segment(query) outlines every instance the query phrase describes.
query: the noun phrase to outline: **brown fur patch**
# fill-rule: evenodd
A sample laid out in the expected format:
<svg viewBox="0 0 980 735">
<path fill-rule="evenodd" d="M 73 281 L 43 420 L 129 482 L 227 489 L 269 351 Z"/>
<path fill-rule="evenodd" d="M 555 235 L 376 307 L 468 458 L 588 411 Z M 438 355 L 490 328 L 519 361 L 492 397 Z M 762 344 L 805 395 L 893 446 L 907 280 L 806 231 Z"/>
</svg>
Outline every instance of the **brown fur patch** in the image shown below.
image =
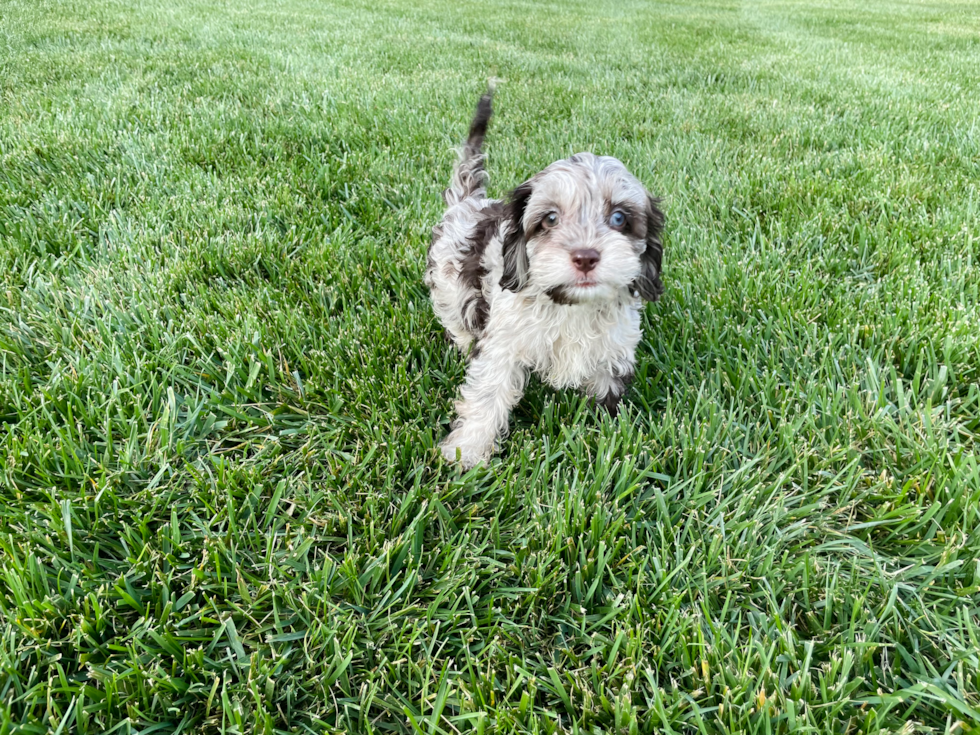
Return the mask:
<svg viewBox="0 0 980 735">
<path fill-rule="evenodd" d="M 597 399 L 596 403 L 604 408 L 613 416 L 617 415 L 620 402 L 633 379 L 634 373 L 631 371 L 626 374 L 618 378 L 618 384 L 617 388 L 611 391 L 605 396 Z"/>
<path fill-rule="evenodd" d="M 561 305 L 573 305 L 577 303 L 570 295 L 565 287 L 559 286 L 546 291 L 548 296 L 554 303 Z"/>
<path fill-rule="evenodd" d="M 504 213 L 504 205 L 499 202 L 493 202 L 482 210 L 483 218 L 477 222 L 467 242 L 466 251 L 461 260 L 459 278 L 462 284 L 476 292 L 475 296 L 468 300 L 464 308 L 465 319 L 469 328 L 476 332 L 481 332 L 485 326 L 489 313 L 489 305 L 483 295 L 483 280 L 487 273 L 482 261 L 488 244 L 498 233 Z"/>
</svg>

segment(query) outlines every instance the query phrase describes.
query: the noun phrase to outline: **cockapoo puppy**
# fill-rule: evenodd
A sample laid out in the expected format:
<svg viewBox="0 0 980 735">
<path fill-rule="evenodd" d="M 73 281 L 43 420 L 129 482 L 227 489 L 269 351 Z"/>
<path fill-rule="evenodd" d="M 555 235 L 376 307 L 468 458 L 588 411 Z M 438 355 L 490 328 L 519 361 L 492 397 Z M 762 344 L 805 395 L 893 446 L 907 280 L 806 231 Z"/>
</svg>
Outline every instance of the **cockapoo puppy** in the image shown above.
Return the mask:
<svg viewBox="0 0 980 735">
<path fill-rule="evenodd" d="M 469 362 L 452 430 L 441 444 L 443 456 L 468 468 L 488 459 L 508 427 L 510 411 L 521 398 L 531 369 L 553 387 L 580 387 L 613 414 L 634 373 L 635 349 L 640 337 L 642 300 L 656 301 L 664 290 L 661 280 L 663 214 L 639 181 L 616 159 L 583 152 L 554 163 L 513 190 L 507 202 L 487 198 L 482 146 L 492 111 L 490 91 L 480 101 L 444 198 L 447 208 L 442 222 L 434 228 L 425 274 L 435 314 Z"/>
</svg>

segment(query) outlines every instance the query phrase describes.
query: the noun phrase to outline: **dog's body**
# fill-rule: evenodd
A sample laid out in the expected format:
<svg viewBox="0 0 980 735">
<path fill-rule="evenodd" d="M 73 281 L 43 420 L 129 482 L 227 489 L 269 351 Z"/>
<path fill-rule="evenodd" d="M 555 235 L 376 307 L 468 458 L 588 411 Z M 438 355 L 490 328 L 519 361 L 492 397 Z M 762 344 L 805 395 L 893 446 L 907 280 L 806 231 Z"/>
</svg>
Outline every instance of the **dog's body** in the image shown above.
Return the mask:
<svg viewBox="0 0 980 735">
<path fill-rule="evenodd" d="M 482 144 L 491 112 L 490 93 L 482 97 L 445 197 L 447 210 L 441 223 L 434 228 L 425 275 L 435 313 L 458 348 L 471 357 L 454 428 L 441 445 L 444 456 L 470 467 L 490 457 L 498 438 L 507 431 L 510 411 L 522 396 L 529 369 L 553 386 L 582 388 L 613 413 L 633 374 L 635 348 L 641 336 L 640 321 L 641 299 L 656 300 L 662 292 L 661 271 L 663 218 L 655 201 L 617 159 L 582 153 L 555 163 L 515 189 L 507 203 L 486 198 Z"/>
</svg>

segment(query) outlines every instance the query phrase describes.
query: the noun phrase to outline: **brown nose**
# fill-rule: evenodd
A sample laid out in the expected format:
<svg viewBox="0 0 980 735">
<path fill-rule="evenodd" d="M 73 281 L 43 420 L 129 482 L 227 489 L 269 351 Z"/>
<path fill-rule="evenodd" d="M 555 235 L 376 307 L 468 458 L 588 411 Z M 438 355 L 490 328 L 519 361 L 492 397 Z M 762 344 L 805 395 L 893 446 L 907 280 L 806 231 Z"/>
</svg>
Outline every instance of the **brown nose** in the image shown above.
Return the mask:
<svg viewBox="0 0 980 735">
<path fill-rule="evenodd" d="M 576 268 L 585 273 L 592 271 L 600 261 L 600 255 L 595 249 L 583 249 L 572 252 L 571 259 Z"/>
</svg>

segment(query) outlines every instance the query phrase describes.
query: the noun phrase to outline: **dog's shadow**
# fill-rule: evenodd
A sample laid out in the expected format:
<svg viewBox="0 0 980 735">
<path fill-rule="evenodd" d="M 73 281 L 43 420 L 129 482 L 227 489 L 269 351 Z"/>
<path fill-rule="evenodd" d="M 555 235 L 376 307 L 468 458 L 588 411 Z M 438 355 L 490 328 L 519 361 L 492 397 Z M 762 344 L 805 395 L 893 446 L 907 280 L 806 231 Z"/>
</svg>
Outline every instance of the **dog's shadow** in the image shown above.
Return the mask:
<svg viewBox="0 0 980 735">
<path fill-rule="evenodd" d="M 560 435 L 562 427 L 576 426 L 588 432 L 601 431 L 606 423 L 616 423 L 619 413 L 625 412 L 632 415 L 660 413 L 666 405 L 668 388 L 665 373 L 638 351 L 634 379 L 623 398 L 616 415 L 596 403 L 595 399 L 574 388 L 557 389 L 549 385 L 533 373 L 529 377 L 525 393 L 511 413 L 511 434 L 522 431 L 535 435 L 539 434 Z"/>
</svg>

